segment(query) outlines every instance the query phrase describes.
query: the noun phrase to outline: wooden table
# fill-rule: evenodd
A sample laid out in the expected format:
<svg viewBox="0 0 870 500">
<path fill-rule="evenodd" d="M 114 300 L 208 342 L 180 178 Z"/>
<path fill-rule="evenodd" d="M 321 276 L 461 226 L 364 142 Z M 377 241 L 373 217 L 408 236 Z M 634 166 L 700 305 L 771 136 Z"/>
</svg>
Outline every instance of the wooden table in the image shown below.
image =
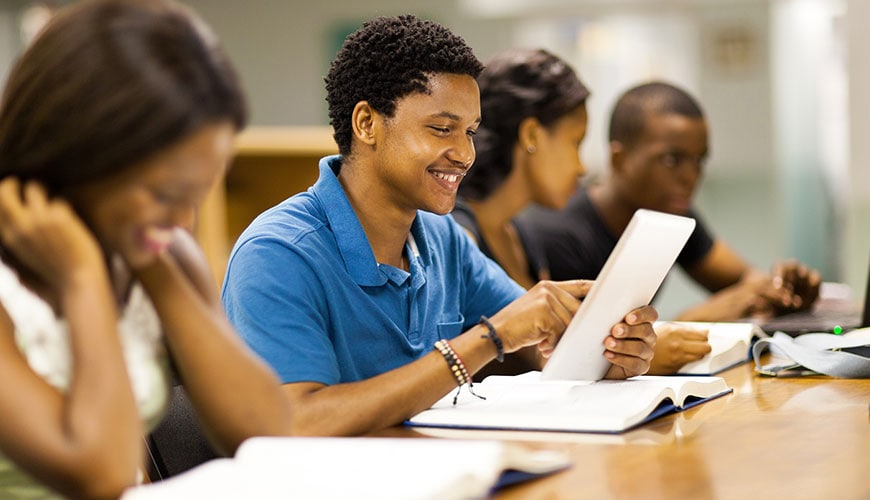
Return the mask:
<svg viewBox="0 0 870 500">
<path fill-rule="evenodd" d="M 533 448 L 562 450 L 572 457 L 575 466 L 564 472 L 502 490 L 496 499 L 576 499 L 580 498 L 707 499 L 870 499 L 870 380 L 843 380 L 826 377 L 798 378 L 769 378 L 756 376 L 751 363 L 736 367 L 722 374 L 735 392 L 684 412 L 659 419 L 622 435 L 531 433 L 489 434 L 497 439 L 514 440 L 519 438 Z M 459 432 L 451 437 L 464 437 Z"/>
</svg>

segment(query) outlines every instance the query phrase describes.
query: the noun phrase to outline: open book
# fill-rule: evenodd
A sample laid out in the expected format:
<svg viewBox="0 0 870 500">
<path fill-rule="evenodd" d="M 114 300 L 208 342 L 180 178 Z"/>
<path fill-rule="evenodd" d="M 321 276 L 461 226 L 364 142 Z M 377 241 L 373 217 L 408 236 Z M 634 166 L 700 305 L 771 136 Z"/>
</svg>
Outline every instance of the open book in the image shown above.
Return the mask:
<svg viewBox="0 0 870 500">
<path fill-rule="evenodd" d="M 663 415 L 686 409 L 732 391 L 720 377 L 665 377 L 641 376 L 626 380 L 578 381 L 542 380 L 538 371 L 515 376 L 490 376 L 475 386 L 475 392 L 487 399 L 480 399 L 466 393 L 454 407 L 452 394 L 447 395 L 430 408 L 409 419 L 406 424 L 412 426 L 420 426 L 514 430 L 620 433 Z"/>
<path fill-rule="evenodd" d="M 678 374 L 695 375 L 711 375 L 748 361 L 751 357 L 750 349 L 755 339 L 768 336 L 759 326 L 751 323 L 727 322 L 693 322 L 659 321 L 654 326 L 657 331 L 668 325 L 684 326 L 708 331 L 708 341 L 711 346 L 711 352 L 699 360 L 688 363 L 678 370 Z"/>
<path fill-rule="evenodd" d="M 540 443 L 547 442 L 605 445 L 636 445 L 657 446 L 674 443 L 693 434 L 706 423 L 710 422 L 710 417 L 727 410 L 725 405 L 697 405 L 689 412 L 678 412 L 666 420 L 653 425 L 642 425 L 628 431 L 619 433 L 512 430 L 502 430 L 448 427 L 412 427 L 415 432 L 429 437 L 456 439 L 482 439 L 503 441 Z"/>
<path fill-rule="evenodd" d="M 565 469 L 571 465 L 570 456 L 552 451 L 533 451 L 520 445 L 494 441 L 411 438 L 321 438 L 255 437 L 244 442 L 238 449 L 235 457 L 215 459 L 169 479 L 128 489 L 120 500 L 152 500 L 205 498 L 212 499 L 341 499 L 345 498 L 390 500 L 487 498 L 494 489 Z"/>
</svg>

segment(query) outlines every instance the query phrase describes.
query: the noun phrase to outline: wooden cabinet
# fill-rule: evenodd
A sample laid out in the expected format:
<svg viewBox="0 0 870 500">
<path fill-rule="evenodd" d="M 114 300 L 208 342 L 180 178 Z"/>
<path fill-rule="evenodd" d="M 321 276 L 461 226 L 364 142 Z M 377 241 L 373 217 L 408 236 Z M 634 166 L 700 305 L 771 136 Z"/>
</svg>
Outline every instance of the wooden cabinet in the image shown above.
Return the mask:
<svg viewBox="0 0 870 500">
<path fill-rule="evenodd" d="M 258 214 L 292 195 L 305 190 L 315 182 L 318 176 L 318 161 L 324 156 L 337 153 L 337 147 L 332 137 L 332 127 L 251 127 L 240 133 L 237 139 L 236 155 L 223 182 L 217 184 L 209 194 L 200 211 L 196 232 L 196 236 L 204 251 L 218 284 L 223 280 L 230 249 L 240 234 Z"/>
</svg>

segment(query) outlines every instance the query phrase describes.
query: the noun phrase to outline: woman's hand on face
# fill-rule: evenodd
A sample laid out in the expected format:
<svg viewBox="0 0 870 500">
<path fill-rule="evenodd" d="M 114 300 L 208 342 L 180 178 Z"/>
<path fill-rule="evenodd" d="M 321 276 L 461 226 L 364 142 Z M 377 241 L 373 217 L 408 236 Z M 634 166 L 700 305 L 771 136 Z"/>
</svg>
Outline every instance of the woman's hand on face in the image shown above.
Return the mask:
<svg viewBox="0 0 870 500">
<path fill-rule="evenodd" d="M 16 178 L 9 177 L 0 181 L 0 240 L 4 249 L 13 255 L 47 284 L 57 290 L 62 289 L 82 273 L 104 273 L 105 264 L 102 252 L 94 236 L 66 201 L 59 199 L 50 199 L 44 187 L 38 183 L 30 181 L 23 184 Z"/>
</svg>

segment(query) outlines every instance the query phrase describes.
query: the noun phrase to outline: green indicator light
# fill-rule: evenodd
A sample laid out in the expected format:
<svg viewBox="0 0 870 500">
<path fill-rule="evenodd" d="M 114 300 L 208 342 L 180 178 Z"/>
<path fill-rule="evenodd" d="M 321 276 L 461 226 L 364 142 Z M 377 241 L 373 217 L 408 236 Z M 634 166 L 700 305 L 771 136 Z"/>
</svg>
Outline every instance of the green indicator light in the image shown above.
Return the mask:
<svg viewBox="0 0 870 500">
<path fill-rule="evenodd" d="M 837 325 L 838 326 L 834 326 L 833 331 L 834 334 L 836 335 L 840 335 L 843 333 L 843 329 L 841 326 Z"/>
</svg>

